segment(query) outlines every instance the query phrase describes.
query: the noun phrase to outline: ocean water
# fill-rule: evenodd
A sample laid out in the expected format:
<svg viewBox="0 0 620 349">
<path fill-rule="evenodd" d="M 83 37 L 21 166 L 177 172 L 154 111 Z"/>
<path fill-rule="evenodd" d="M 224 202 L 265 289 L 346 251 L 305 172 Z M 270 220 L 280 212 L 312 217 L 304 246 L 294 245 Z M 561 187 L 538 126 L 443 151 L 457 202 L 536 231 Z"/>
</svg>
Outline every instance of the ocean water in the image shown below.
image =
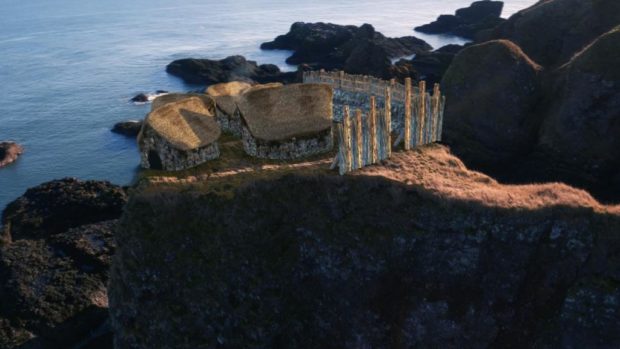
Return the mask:
<svg viewBox="0 0 620 349">
<path fill-rule="evenodd" d="M 134 140 L 109 132 L 114 122 L 145 117 L 150 105 L 133 105 L 127 101 L 137 93 L 159 90 L 184 91 L 201 87 L 188 85 L 165 73 L 165 67 L 171 60 L 188 57 L 220 59 L 233 54 L 241 54 L 260 63 L 274 63 L 287 70 L 292 68 L 283 63 L 288 52 L 260 51 L 259 44 L 287 31 L 294 21 L 314 22 L 319 21 L 358 25 L 370 22 L 379 31 L 389 36 L 415 35 L 426 40 L 436 48 L 449 43 L 462 43 L 462 39 L 446 36 L 430 36 L 412 32 L 412 27 L 432 21 L 438 16 L 468 5 L 472 0 L 318 0 L 308 1 L 276 0 L 196 0 L 174 1 L 170 0 L 96 1 L 72 0 L 3 0 L 0 15 L 0 140 L 14 140 L 25 146 L 25 152 L 17 162 L 0 170 L 0 209 L 27 189 L 42 182 L 68 176 L 86 179 L 105 179 L 121 185 L 128 184 L 134 179 L 138 170 L 139 158 Z M 503 17 L 533 4 L 537 0 L 506 0 Z"/>
</svg>

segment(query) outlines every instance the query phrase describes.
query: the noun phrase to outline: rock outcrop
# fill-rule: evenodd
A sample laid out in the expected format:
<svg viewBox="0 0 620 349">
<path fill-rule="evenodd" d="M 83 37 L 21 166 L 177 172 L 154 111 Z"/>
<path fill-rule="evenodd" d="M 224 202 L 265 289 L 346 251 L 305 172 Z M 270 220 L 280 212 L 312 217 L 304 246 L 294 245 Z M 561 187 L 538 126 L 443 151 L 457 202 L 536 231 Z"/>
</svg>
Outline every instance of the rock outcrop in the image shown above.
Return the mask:
<svg viewBox="0 0 620 349">
<path fill-rule="evenodd" d="M 258 65 L 255 61 L 247 60 L 242 56 L 231 56 L 221 60 L 199 59 L 189 58 L 177 60 L 170 63 L 165 69 L 168 73 L 179 77 L 189 84 L 213 84 L 234 81 L 242 81 L 256 83 L 285 82 L 292 82 L 296 81 L 298 77 L 296 72 L 281 72 L 277 66 L 270 64 Z"/>
<path fill-rule="evenodd" d="M 294 54 L 287 59 L 287 63 L 294 64 L 308 64 L 316 69 L 342 69 L 348 73 L 372 75 L 382 78 L 392 78 L 391 70 L 392 68 L 391 59 L 428 51 L 433 48 L 422 40 L 412 36 L 397 38 L 388 38 L 376 31 L 372 25 L 366 24 L 359 27 L 353 26 L 344 26 L 328 23 L 310 23 L 296 22 L 291 27 L 289 33 L 277 37 L 274 41 L 262 44 L 261 49 L 276 49 L 293 50 Z"/>
<path fill-rule="evenodd" d="M 505 21 L 500 16 L 504 5 L 502 1 L 489 1 L 486 0 L 473 2 L 470 7 L 458 9 L 454 15 L 440 15 L 435 22 L 428 24 L 416 27 L 415 30 L 423 33 L 432 34 L 448 34 L 455 35 L 470 39 L 474 39 L 479 32 L 492 29 Z"/>
<path fill-rule="evenodd" d="M 26 348 L 47 348 L 54 349 L 78 347 L 112 348 L 112 337 L 108 323 L 107 294 L 108 271 L 115 244 L 113 237 L 116 224 L 127 198 L 124 190 L 107 182 L 81 181 L 74 179 L 63 179 L 42 184 L 27 191 L 24 195 L 8 205 L 4 212 L 2 221 L 6 235 L 0 246 L 0 347 L 9 349 Z"/>
<path fill-rule="evenodd" d="M 540 84 L 541 67 L 524 54 L 519 47 L 508 41 L 501 40 L 488 42 L 466 48 L 457 55 L 443 78 L 442 86 L 447 99 L 444 121 L 444 140 L 454 146 L 456 152 L 467 161 L 476 163 L 503 162 L 530 151 L 537 138 L 537 133 L 540 122 L 533 113 L 541 97 Z"/>
<path fill-rule="evenodd" d="M 72 228 L 87 224 L 118 218 L 127 200 L 127 195 L 122 188 L 105 181 L 83 181 L 72 178 L 66 178 L 45 183 L 27 190 L 24 195 L 7 205 L 2 214 L 2 224 L 5 228 L 5 232 L 13 241 L 24 239 L 44 239 Z"/>
<path fill-rule="evenodd" d="M 620 228 L 620 210 L 600 207 L 586 193 L 560 185 L 503 186 L 483 175 L 466 170 L 460 161 L 438 146 L 405 153 L 397 153 L 382 165 L 369 167 L 352 176 L 287 176 L 276 180 L 248 183 L 229 195 L 187 193 L 184 189 L 151 190 L 133 197 L 120 224 L 117 238 L 121 243 L 114 258 L 110 286 L 110 310 L 118 348 L 172 347 L 179 348 L 216 347 L 285 347 L 308 348 L 423 347 L 446 348 L 465 347 L 614 347 L 620 345 L 617 325 L 620 320 L 620 276 L 618 232 Z"/>
<path fill-rule="evenodd" d="M 0 336 L 0 348 L 69 348 L 81 343 L 97 343 L 103 347 L 111 348 L 111 335 L 107 323 L 108 315 L 107 284 L 110 259 L 114 249 L 113 231 L 117 220 L 113 220 L 75 228 L 54 236 L 48 240 L 19 240 L 0 250 L 0 296 L 3 300 L 0 307 L 0 322 L 14 328 L 5 336 Z"/>
<path fill-rule="evenodd" d="M 468 47 L 458 54 L 444 77 L 442 85 L 448 99 L 445 116 L 445 141 L 469 164 L 506 181 L 517 182 L 563 181 L 589 190 L 602 200 L 620 200 L 620 184 L 617 179 L 620 173 L 619 132 L 618 123 L 620 112 L 618 93 L 620 78 L 616 62 L 620 57 L 619 28 L 613 29 L 591 42 L 585 48 L 581 46 L 588 35 L 593 35 L 596 30 L 582 31 L 585 36 L 569 44 L 565 40 L 564 31 L 553 27 L 557 16 L 571 21 L 562 24 L 561 28 L 580 28 L 584 23 L 599 22 L 602 26 L 618 13 L 598 13 L 604 9 L 610 10 L 617 2 L 600 1 L 595 4 L 585 1 L 577 7 L 577 13 L 582 13 L 584 17 L 574 18 L 569 0 L 552 0 L 534 6 L 511 20 L 517 23 L 543 23 L 542 13 L 549 14 L 551 32 L 557 35 L 550 38 L 547 32 L 525 44 L 533 54 L 547 64 L 547 68 L 540 70 L 526 51 L 507 41 L 493 41 Z M 519 58 L 498 60 L 494 55 L 501 42 L 504 47 L 513 47 Z M 556 67 L 569 53 L 573 51 L 571 60 Z M 551 43 L 557 49 L 547 51 L 546 41 Z"/>
<path fill-rule="evenodd" d="M 0 142 L 0 168 L 1 168 L 15 161 L 24 151 L 22 146 L 14 142 Z"/>
<path fill-rule="evenodd" d="M 511 16 L 508 21 L 499 26 L 489 35 L 480 39 L 509 39 L 521 47 L 525 53 L 538 63 L 544 66 L 558 66 L 564 64 L 574 55 L 598 37 L 620 24 L 620 2 L 615 0 L 547 0 L 540 1 L 536 4 Z"/>
<path fill-rule="evenodd" d="M 127 121 L 119 122 L 114 125 L 111 131 L 115 133 L 121 134 L 130 137 L 136 137 L 139 133 L 142 126 L 142 120 L 129 120 Z"/>
<path fill-rule="evenodd" d="M 573 57 L 570 62 L 563 66 L 555 72 L 557 77 L 547 93 L 550 101 L 540 132 L 538 150 L 570 168 L 572 173 L 591 175 L 600 186 L 599 190 L 620 193 L 620 183 L 614 183 L 613 176 L 620 174 L 620 64 L 620 26 L 603 35 L 584 50 Z"/>
<path fill-rule="evenodd" d="M 411 59 L 402 59 L 395 63 L 396 70 L 401 69 L 406 72 L 413 72 L 414 74 L 408 74 L 416 80 L 425 80 L 428 86 L 431 86 L 435 83 L 440 83 L 445 73 L 449 67 L 457 53 L 465 47 L 460 45 L 450 44 L 433 51 L 420 53 Z"/>
</svg>

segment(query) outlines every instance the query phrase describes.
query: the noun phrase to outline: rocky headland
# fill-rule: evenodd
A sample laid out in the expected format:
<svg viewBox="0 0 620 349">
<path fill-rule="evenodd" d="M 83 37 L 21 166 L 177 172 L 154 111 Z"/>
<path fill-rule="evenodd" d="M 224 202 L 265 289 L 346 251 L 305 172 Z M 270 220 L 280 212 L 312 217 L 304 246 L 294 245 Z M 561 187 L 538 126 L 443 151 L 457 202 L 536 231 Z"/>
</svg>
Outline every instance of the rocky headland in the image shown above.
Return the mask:
<svg viewBox="0 0 620 349">
<path fill-rule="evenodd" d="M 274 41 L 263 43 L 260 49 L 271 50 L 277 49 L 295 51 L 287 60 L 289 64 L 307 64 L 316 69 L 334 69 L 343 70 L 348 73 L 370 75 L 382 78 L 390 78 L 394 75 L 391 60 L 392 59 L 429 51 L 433 48 L 422 40 L 411 36 L 396 38 L 388 38 L 376 31 L 372 25 L 366 24 L 359 27 L 338 25 L 329 23 L 307 23 L 299 22 L 293 24 L 288 33 L 277 37 Z"/>
<path fill-rule="evenodd" d="M 192 84 L 244 81 L 243 89 L 259 83 L 298 81 L 302 70 L 326 68 L 387 78 L 415 77 L 440 82 L 447 97 L 443 145 L 430 145 L 406 152 L 396 149 L 391 159 L 341 177 L 329 169 L 334 153 L 286 162 L 248 157 L 241 141 L 227 134 L 221 141 L 222 157 L 205 166 L 175 173 L 145 170 L 131 192 L 106 182 L 65 179 L 49 182 L 30 189 L 3 210 L 0 233 L 0 348 L 104 348 L 291 347 L 306 348 L 415 347 L 448 348 L 465 347 L 620 348 L 620 206 L 602 203 L 620 201 L 620 2 L 613 0 L 544 0 L 506 20 L 500 19 L 501 5 L 485 0 L 425 28 L 475 39 L 472 44 L 435 49 L 414 37 L 386 38 L 369 25 L 345 26 L 323 23 L 295 23 L 288 32 L 262 48 L 294 50 L 289 62 L 302 64 L 298 72 L 284 73 L 273 65 L 259 65 L 238 55 L 221 60 L 186 59 L 172 62 L 166 70 Z M 210 89 L 219 116 L 234 116 L 237 99 Z M 22 149 L 10 144 L 1 155 L 13 161 Z M 118 132 L 131 134 L 139 129 L 136 123 L 118 124 Z M 391 59 L 411 53 L 417 56 L 392 64 Z"/>
<path fill-rule="evenodd" d="M 267 64 L 259 65 L 254 61 L 248 60 L 241 56 L 231 56 L 221 60 L 199 59 L 190 58 L 177 60 L 170 63 L 165 69 L 168 73 L 179 77 L 189 84 L 205 84 L 209 85 L 218 83 L 234 81 L 242 81 L 254 83 L 287 82 L 293 82 L 298 80 L 298 74 L 295 72 L 281 72 L 277 66 L 272 64 Z"/>
<path fill-rule="evenodd" d="M 427 34 L 447 34 L 459 36 L 470 39 L 476 39 L 479 33 L 492 30 L 506 20 L 500 17 L 504 5 L 502 1 L 492 1 L 485 0 L 473 2 L 469 7 L 458 9 L 454 15 L 440 15 L 435 22 L 416 27 L 415 30 Z"/>
<path fill-rule="evenodd" d="M 584 192 L 560 184 L 505 186 L 482 174 L 470 171 L 443 146 L 431 146 L 394 155 L 390 160 L 343 177 L 327 172 L 315 174 L 311 163 L 293 173 L 283 168 L 258 170 L 245 177 L 242 172 L 219 176 L 203 184 L 197 179 L 173 180 L 147 185 L 130 200 L 117 232 L 118 247 L 113 262 L 110 290 L 110 306 L 117 348 L 168 347 L 184 348 L 207 347 L 404 347 L 507 347 L 562 347 L 568 343 L 577 347 L 619 346 L 620 296 L 620 247 L 616 235 L 620 228 L 620 207 L 602 206 Z"/>
</svg>

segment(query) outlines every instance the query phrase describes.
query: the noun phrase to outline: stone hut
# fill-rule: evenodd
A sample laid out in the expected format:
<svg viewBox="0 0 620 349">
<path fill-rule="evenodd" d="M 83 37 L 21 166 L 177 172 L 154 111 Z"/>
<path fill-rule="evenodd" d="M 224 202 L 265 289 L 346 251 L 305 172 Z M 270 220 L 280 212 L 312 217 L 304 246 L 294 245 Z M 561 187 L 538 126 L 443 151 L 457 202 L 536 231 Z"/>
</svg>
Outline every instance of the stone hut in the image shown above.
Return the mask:
<svg viewBox="0 0 620 349">
<path fill-rule="evenodd" d="M 208 87 L 205 93 L 216 101 L 216 117 L 223 131 L 229 132 L 236 136 L 241 137 L 241 125 L 239 111 L 237 105 L 242 94 L 248 91 L 260 88 L 279 86 L 283 84 L 276 83 L 253 86 L 246 82 L 235 81 L 231 82 L 215 84 Z"/>
<path fill-rule="evenodd" d="M 184 170 L 201 164 L 209 160 L 218 158 L 220 153 L 217 141 L 221 133 L 220 128 L 215 118 L 215 102 L 209 97 L 186 96 L 185 98 L 162 104 L 148 114 L 144 122 L 138 138 L 141 157 L 141 166 L 148 169 L 158 169 L 170 171 Z"/>
<path fill-rule="evenodd" d="M 239 100 L 238 105 L 242 124 L 241 129 L 244 149 L 247 154 L 258 158 L 279 159 L 294 159 L 330 151 L 333 147 L 332 122 L 332 88 L 325 84 L 292 84 L 283 86 L 258 86 L 245 91 Z"/>
</svg>

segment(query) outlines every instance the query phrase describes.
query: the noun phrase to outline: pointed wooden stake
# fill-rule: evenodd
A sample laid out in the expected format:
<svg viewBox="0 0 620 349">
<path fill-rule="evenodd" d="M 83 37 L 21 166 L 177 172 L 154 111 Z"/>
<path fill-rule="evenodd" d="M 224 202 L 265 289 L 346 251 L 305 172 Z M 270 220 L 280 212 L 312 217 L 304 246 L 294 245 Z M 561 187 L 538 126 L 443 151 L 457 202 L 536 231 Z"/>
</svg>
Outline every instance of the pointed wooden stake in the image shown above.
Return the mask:
<svg viewBox="0 0 620 349">
<path fill-rule="evenodd" d="M 410 150 L 411 148 L 411 89 L 411 78 L 405 78 L 405 105 L 404 128 L 404 150 Z"/>
<path fill-rule="evenodd" d="M 426 99 L 425 101 L 426 93 L 426 81 L 419 81 L 419 97 L 420 95 L 418 118 L 419 118 L 418 123 L 418 141 L 419 145 L 424 144 L 424 131 L 425 127 L 426 107 Z"/>
<path fill-rule="evenodd" d="M 374 164 L 378 162 L 378 156 L 377 133 L 377 129 L 376 106 L 376 100 L 374 96 L 370 96 L 370 108 L 369 121 L 370 125 L 369 129 L 370 139 L 370 163 Z"/>
</svg>

